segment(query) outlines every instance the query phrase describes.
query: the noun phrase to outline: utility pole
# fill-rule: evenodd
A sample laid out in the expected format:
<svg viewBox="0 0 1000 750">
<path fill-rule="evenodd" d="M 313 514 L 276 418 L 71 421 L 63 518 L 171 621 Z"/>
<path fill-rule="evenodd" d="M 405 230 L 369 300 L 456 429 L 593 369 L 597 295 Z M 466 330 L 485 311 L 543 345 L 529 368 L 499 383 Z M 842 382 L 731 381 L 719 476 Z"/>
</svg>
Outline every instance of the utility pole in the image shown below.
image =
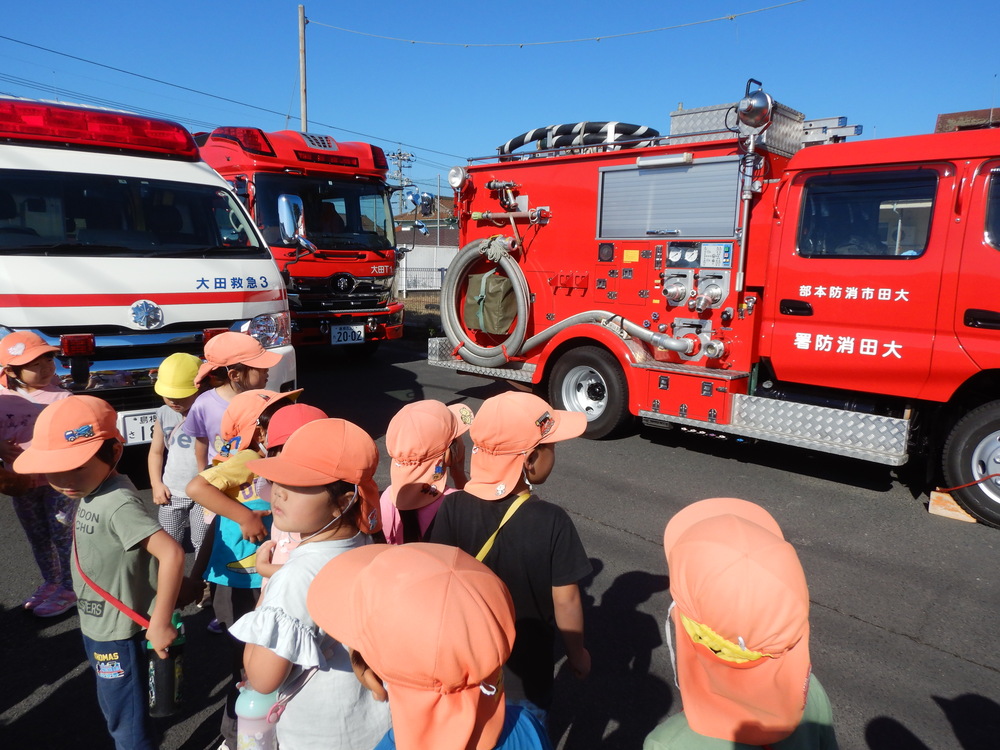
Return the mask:
<svg viewBox="0 0 1000 750">
<path fill-rule="evenodd" d="M 403 172 L 403 169 L 408 169 L 413 160 L 413 154 L 403 151 L 398 147 L 394 152 L 387 154 L 387 158 L 395 164 L 395 170 L 388 175 L 389 180 L 397 180 L 400 186 L 403 187 L 413 184 Z M 404 202 L 404 196 L 402 191 L 399 192 L 399 214 L 403 214 Z"/>
<path fill-rule="evenodd" d="M 304 5 L 299 5 L 298 10 L 299 32 L 299 57 L 300 79 L 300 129 L 303 133 L 307 132 L 307 105 L 306 82 L 306 60 L 305 29 L 308 22 L 305 16 Z"/>
</svg>

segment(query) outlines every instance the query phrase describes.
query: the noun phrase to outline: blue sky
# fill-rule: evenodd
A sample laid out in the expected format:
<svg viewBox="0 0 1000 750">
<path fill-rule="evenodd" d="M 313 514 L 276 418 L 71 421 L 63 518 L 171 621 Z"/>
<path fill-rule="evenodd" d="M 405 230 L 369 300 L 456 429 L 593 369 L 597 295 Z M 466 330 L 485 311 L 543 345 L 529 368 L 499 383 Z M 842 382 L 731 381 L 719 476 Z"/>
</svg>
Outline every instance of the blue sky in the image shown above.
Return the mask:
<svg viewBox="0 0 1000 750">
<path fill-rule="evenodd" d="M 343 140 L 371 140 L 389 152 L 400 149 L 415 155 L 406 176 L 431 193 L 450 167 L 467 157 L 493 154 L 499 144 L 531 128 L 584 120 L 619 120 L 669 131 L 669 113 L 681 102 L 688 108 L 737 101 L 749 76 L 760 80 L 777 100 L 814 118 L 841 115 L 864 127 L 864 138 L 898 136 L 932 131 L 937 113 L 1000 106 L 999 2 L 969 0 L 896 2 L 871 0 L 807 0 L 781 6 L 781 0 L 704 0 L 698 3 L 667 1 L 646 4 L 551 0 L 544 3 L 403 2 L 336 2 L 306 1 L 309 129 Z M 0 33 L 0 93 L 67 101 L 91 101 L 151 112 L 177 120 L 195 132 L 222 125 L 253 125 L 269 130 L 298 129 L 298 0 L 131 2 L 32 1 L 6 4 Z M 597 37 L 602 40 L 563 44 L 536 43 Z M 695 24 L 641 35 L 638 31 Z M 440 43 L 432 46 L 378 37 Z M 727 16 L 735 19 L 697 23 Z"/>
</svg>

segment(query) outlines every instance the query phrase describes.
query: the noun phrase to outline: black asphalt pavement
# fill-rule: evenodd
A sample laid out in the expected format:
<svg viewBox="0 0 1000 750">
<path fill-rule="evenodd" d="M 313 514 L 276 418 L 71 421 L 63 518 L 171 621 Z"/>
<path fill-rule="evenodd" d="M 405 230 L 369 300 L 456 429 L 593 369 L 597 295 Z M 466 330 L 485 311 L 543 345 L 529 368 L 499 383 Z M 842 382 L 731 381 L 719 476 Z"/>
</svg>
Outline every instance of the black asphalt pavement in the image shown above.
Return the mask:
<svg viewBox="0 0 1000 750">
<path fill-rule="evenodd" d="M 739 496 L 762 504 L 775 516 L 801 557 L 810 586 L 813 666 L 832 700 L 841 747 L 877 750 L 994 750 L 1000 746 L 1000 652 L 998 641 L 1000 531 L 928 515 L 919 465 L 902 471 L 772 444 L 741 444 L 704 435 L 647 429 L 614 441 L 572 441 L 558 446 L 555 472 L 538 494 L 568 508 L 594 564 L 594 573 L 584 584 L 586 639 L 595 661 L 591 677 L 582 683 L 560 670 L 549 731 L 562 748 L 640 748 L 646 732 L 681 707 L 662 633 L 669 600 L 661 531 L 672 513 L 694 500 L 714 496 Z M 19 609 L 20 600 L 39 584 L 38 574 L 8 502 L 0 503 L 0 639 L 5 669 L 0 690 L 0 748 L 43 747 L 109 748 L 73 615 L 44 622 Z M 476 405 L 505 386 L 427 366 L 420 343 L 407 341 L 385 346 L 367 363 L 320 353 L 300 353 L 299 368 L 304 400 L 357 423 L 381 441 L 390 417 L 403 403 L 423 397 Z M 178 716 L 160 722 L 166 749 L 201 750 L 216 747 L 219 709 L 225 676 L 219 637 L 204 630 L 211 612 L 188 609 L 185 706 Z M 383 487 L 389 477 L 385 454 L 377 477 Z M 142 456 L 132 456 L 125 468 L 143 471 Z"/>
</svg>

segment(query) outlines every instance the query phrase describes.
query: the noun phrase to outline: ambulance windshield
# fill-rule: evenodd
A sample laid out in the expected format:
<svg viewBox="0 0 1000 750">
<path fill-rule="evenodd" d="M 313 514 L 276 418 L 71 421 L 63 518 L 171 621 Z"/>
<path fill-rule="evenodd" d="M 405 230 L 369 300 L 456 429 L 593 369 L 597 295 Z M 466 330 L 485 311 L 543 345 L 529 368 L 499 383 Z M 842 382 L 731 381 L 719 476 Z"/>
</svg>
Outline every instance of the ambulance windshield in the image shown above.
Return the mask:
<svg viewBox="0 0 1000 750">
<path fill-rule="evenodd" d="M 3 171 L 0 181 L 0 255 L 111 255 L 125 257 L 268 257 L 267 248 L 261 246 L 244 210 L 228 192 L 215 186 L 106 175 L 20 170 Z"/>
<path fill-rule="evenodd" d="M 302 199 L 305 222 L 306 237 L 321 250 L 385 250 L 394 246 L 393 220 L 388 197 L 382 184 L 328 178 L 270 174 L 258 174 L 255 178 L 255 203 L 258 222 L 266 240 L 273 246 L 283 246 L 278 225 L 278 197 L 283 194 L 297 195 Z"/>
</svg>

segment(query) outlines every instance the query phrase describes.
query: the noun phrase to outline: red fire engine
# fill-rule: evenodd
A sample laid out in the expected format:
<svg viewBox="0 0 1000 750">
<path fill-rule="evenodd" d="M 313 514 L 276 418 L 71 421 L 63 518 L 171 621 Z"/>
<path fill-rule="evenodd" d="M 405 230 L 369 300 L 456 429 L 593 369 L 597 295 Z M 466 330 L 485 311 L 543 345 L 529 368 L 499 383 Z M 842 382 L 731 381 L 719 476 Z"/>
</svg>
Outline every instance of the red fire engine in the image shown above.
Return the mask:
<svg viewBox="0 0 1000 750">
<path fill-rule="evenodd" d="M 403 304 L 395 298 L 394 282 L 398 265 L 384 151 L 373 145 L 356 142 L 339 142 L 326 135 L 284 131 L 266 133 L 256 128 L 222 127 L 196 136 L 203 158 L 232 185 L 259 225 L 285 278 L 292 318 L 294 344 L 353 345 L 358 352 L 371 353 L 382 340 L 402 337 Z M 279 216 L 282 206 L 293 213 L 299 230 L 291 235 L 282 231 Z"/>
<path fill-rule="evenodd" d="M 694 428 L 716 434 L 773 441 L 890 465 L 903 465 L 912 455 L 940 459 L 944 482 L 967 511 L 986 523 L 1000 527 L 1000 258 L 1000 130 L 983 130 L 801 147 L 823 131 L 840 141 L 846 120 L 812 121 L 778 103 L 751 81 L 739 104 L 673 112 L 670 136 L 619 123 L 584 123 L 533 130 L 500 147 L 500 156 L 451 170 L 463 246 L 447 272 L 440 304 L 447 338 L 431 340 L 428 359 L 434 364 L 538 387 L 556 407 L 586 412 L 590 438 L 616 433 L 638 415 L 645 425 Z M 539 142 L 537 151 L 513 153 L 528 142 Z"/>
</svg>

